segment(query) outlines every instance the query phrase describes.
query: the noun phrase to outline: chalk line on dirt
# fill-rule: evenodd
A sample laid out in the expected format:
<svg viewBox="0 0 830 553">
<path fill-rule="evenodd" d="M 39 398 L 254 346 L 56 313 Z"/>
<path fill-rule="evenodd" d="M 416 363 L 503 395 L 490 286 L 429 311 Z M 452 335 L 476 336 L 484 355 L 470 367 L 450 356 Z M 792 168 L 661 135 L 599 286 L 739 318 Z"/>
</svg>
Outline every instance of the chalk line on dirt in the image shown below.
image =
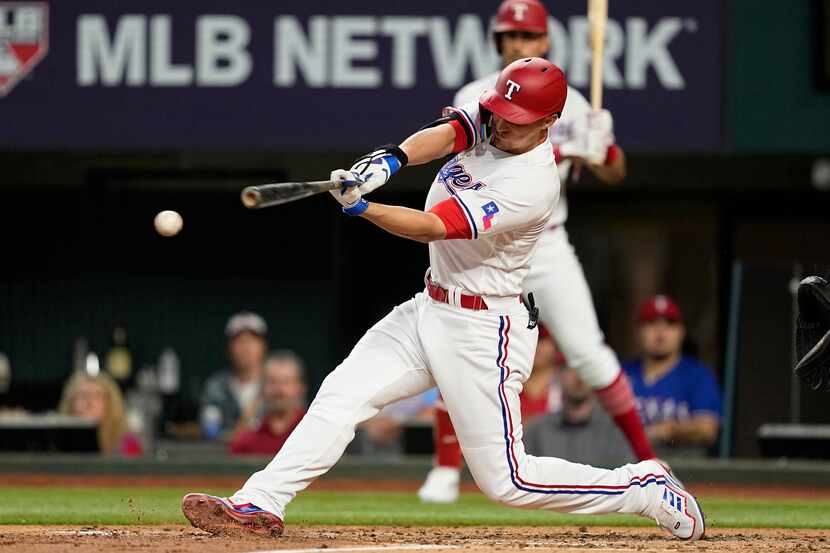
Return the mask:
<svg viewBox="0 0 830 553">
<path fill-rule="evenodd" d="M 388 544 L 379 546 L 360 546 L 338 547 L 291 549 L 258 550 L 250 553 L 347 553 L 351 552 L 380 551 L 419 550 L 433 550 L 456 549 L 460 547 L 456 545 L 422 544 Z"/>
</svg>

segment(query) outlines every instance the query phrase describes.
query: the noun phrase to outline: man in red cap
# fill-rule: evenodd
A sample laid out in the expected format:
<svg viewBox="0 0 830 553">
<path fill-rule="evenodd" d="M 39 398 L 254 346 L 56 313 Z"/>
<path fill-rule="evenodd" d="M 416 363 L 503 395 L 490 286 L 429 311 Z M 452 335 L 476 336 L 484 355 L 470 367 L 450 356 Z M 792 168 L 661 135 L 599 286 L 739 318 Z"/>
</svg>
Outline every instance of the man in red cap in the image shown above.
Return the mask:
<svg viewBox="0 0 830 553">
<path fill-rule="evenodd" d="M 636 458 L 642 460 L 656 457 L 638 414 L 631 388 L 614 352 L 607 346 L 597 320 L 590 291 L 582 268 L 564 226 L 568 215 L 567 202 L 563 194 L 547 226 L 523 287 L 524 292 L 534 292 L 540 308 L 540 315 L 572 368 L 593 390 L 600 404 L 611 416 L 626 438 Z M 588 172 L 609 185 L 619 183 L 625 176 L 626 166 L 624 153 L 614 142 L 611 114 L 607 110 L 593 111 L 589 103 L 578 90 L 568 86 L 567 99 L 560 118 L 551 130 L 549 141 L 557 158 L 557 166 L 561 182 L 568 183 Z M 547 8 L 538 0 L 504 0 L 498 9 L 493 26 L 493 38 L 505 66 L 519 59 L 531 56 L 544 57 L 549 49 Z M 450 503 L 458 498 L 461 457 L 447 412 L 439 402 L 436 409 L 435 438 L 435 464 L 417 494 L 425 502 Z M 452 105 L 459 106 L 474 100 L 497 81 L 498 73 L 493 73 L 463 86 L 456 95 Z"/>
<path fill-rule="evenodd" d="M 719 390 L 711 370 L 692 357 L 682 355 L 682 348 L 686 333 L 682 314 L 676 302 L 670 296 L 658 295 L 651 298 L 642 305 L 639 316 L 642 358 L 623 366 L 632 384 L 640 412 L 650 436 L 667 455 L 696 453 L 702 454 L 716 441 L 721 413 L 721 403 Z"/>
<path fill-rule="evenodd" d="M 343 186 L 333 194 L 347 215 L 361 217 L 397 236 L 428 243 L 430 263 L 424 291 L 395 308 L 365 334 L 342 363 L 328 375 L 305 416 L 268 466 L 250 477 L 243 487 L 228 499 L 195 492 L 182 498 L 182 510 L 193 525 L 216 534 L 256 533 L 271 536 L 282 535 L 284 513 L 292 498 L 336 463 L 355 434 L 355 426 L 376 415 L 385 405 L 437 386 L 452 417 L 465 458 L 480 488 L 488 497 L 508 505 L 577 513 L 630 513 L 652 518 L 669 533 L 684 539 L 697 539 L 704 534 L 704 519 L 698 503 L 661 464 L 652 460 L 608 470 L 572 463 L 559 458 L 526 456 L 523 444 L 519 395 L 530 372 L 537 339 L 537 312 L 530 295 L 526 307 L 521 301 L 522 285 L 540 237 L 558 201 L 560 188 L 553 152 L 547 142 L 548 130 L 560 115 L 568 90 L 562 70 L 540 58 L 525 58 L 509 64 L 479 101 L 447 110 L 444 117 L 396 145 L 382 147 L 364 156 L 348 171 L 334 170 L 330 178 Z M 365 201 L 363 194 L 380 186 L 406 164 L 423 164 L 455 152 L 431 184 L 424 211 Z M 371 282 L 355 293 L 371 294 Z"/>
</svg>

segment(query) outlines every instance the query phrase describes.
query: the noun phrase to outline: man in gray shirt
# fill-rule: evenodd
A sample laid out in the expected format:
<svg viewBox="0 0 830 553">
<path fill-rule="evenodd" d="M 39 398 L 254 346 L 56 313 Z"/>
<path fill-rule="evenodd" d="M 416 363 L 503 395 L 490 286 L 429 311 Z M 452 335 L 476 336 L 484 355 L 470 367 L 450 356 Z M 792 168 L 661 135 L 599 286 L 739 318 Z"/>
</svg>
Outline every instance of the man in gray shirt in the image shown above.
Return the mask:
<svg viewBox="0 0 830 553">
<path fill-rule="evenodd" d="M 229 438 L 242 417 L 249 419 L 255 417 L 256 400 L 260 392 L 264 361 L 267 348 L 267 325 L 264 319 L 254 312 L 243 311 L 234 315 L 228 320 L 225 330 L 229 367 L 210 376 L 206 382 L 201 400 L 200 420 L 203 436 L 208 439 L 221 438 Z"/>
<path fill-rule="evenodd" d="M 624 437 L 613 421 L 603 409 L 598 409 L 590 387 L 580 380 L 575 371 L 566 367 L 559 372 L 562 394 L 562 410 L 557 413 L 552 413 L 534 420 L 529 424 L 524 435 L 524 443 L 528 454 L 536 456 L 547 456 L 565 458 L 575 462 L 604 467 L 613 467 L 622 464 L 636 462 Z"/>
</svg>

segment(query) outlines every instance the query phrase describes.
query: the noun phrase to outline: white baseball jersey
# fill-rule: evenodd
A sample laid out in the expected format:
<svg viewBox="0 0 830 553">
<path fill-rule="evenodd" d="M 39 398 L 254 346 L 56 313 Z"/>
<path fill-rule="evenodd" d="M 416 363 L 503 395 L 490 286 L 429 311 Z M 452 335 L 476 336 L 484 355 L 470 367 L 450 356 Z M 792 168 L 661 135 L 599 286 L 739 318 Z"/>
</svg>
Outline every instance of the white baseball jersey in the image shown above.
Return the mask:
<svg viewBox="0 0 830 553">
<path fill-rule="evenodd" d="M 439 215 L 447 229 L 447 240 L 430 242 L 429 247 L 431 278 L 446 288 L 455 287 L 468 294 L 500 297 L 520 295 L 538 240 L 548 223 L 559 197 L 560 185 L 553 152 L 549 144 L 544 142 L 528 152 L 518 155 L 506 153 L 482 141 L 478 100 L 456 108 L 447 108 L 457 113 L 466 129 L 455 126 L 463 150 L 443 166 L 434 180 L 427 198 L 425 209 Z"/>
<path fill-rule="evenodd" d="M 598 322 L 586 278 L 563 225 L 567 218 L 567 204 L 564 191 L 561 196 L 548 223 L 557 227 L 542 234 L 528 274 L 523 284 L 523 292 L 533 292 L 540 311 L 541 319 L 551 332 L 572 368 L 576 370 L 582 379 L 594 389 L 601 389 L 611 384 L 620 375 L 620 367 L 616 356 L 606 343 Z M 591 109 L 590 104 L 578 90 L 568 86 L 568 93 L 562 115 L 553 126 L 549 134 L 549 142 L 556 146 L 570 139 L 576 122 L 587 115 Z M 499 73 L 494 73 L 465 85 L 459 90 L 454 99 L 455 105 L 477 103 L 482 91 L 495 86 Z M 568 159 L 557 163 L 561 183 L 566 183 L 572 164 Z"/>
<path fill-rule="evenodd" d="M 561 116 L 553 126 L 549 134 L 549 140 L 552 145 L 557 145 L 567 141 L 570 137 L 575 120 L 586 116 L 591 110 L 590 104 L 581 92 L 569 86 L 565 105 Z M 499 74 L 496 72 L 469 83 L 460 89 L 456 94 L 453 102 L 454 106 L 466 105 L 477 101 L 484 91 L 495 87 Z M 565 223 L 568 214 L 566 197 L 563 193 L 549 222 L 554 225 L 560 225 Z M 563 160 L 558 163 L 560 182 L 566 182 L 572 166 L 570 160 Z"/>
<path fill-rule="evenodd" d="M 560 195 L 559 175 L 550 143 L 546 141 L 526 153 L 512 156 L 481 140 L 482 131 L 477 99 L 456 109 L 450 122 L 456 133 L 454 151 L 460 152 L 440 170 L 429 192 L 426 209 L 443 219 L 448 239 L 429 243 L 432 279 L 444 287 L 451 287 L 487 298 L 497 296 L 505 302 L 487 302 L 487 309 L 476 310 L 434 300 L 423 292 L 395 308 L 365 334 L 342 363 L 327 376 L 305 416 L 271 462 L 253 476 L 229 500 L 235 505 L 260 508 L 282 518 L 292 498 L 335 464 L 353 438 L 356 426 L 378 414 L 386 405 L 437 386 L 443 398 L 472 477 L 488 497 L 512 506 L 576 513 L 633 513 L 657 518 L 663 527 L 686 539 L 703 534 L 702 517 L 693 497 L 673 484 L 661 465 L 651 460 L 610 470 L 525 454 L 519 394 L 532 369 L 538 335 L 523 304 L 505 298 L 520 294 L 538 243 L 550 236 L 567 238 L 564 229 L 545 230 Z M 548 281 L 559 281 L 558 275 L 548 272 Z M 580 296 L 578 308 L 584 310 L 584 298 Z M 564 255 L 551 247 L 554 257 Z"/>
</svg>

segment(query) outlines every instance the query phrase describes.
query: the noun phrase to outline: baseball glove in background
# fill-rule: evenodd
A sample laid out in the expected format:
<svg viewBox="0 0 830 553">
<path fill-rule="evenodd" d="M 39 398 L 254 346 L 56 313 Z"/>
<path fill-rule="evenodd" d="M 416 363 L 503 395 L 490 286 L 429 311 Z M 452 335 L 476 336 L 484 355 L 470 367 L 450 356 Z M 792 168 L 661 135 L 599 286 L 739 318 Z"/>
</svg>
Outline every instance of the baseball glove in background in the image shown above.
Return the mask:
<svg viewBox="0 0 830 553">
<path fill-rule="evenodd" d="M 797 359 L 794 373 L 815 390 L 830 391 L 830 283 L 822 277 L 810 276 L 801 281 L 797 290 L 798 315 L 795 339 Z"/>
</svg>

